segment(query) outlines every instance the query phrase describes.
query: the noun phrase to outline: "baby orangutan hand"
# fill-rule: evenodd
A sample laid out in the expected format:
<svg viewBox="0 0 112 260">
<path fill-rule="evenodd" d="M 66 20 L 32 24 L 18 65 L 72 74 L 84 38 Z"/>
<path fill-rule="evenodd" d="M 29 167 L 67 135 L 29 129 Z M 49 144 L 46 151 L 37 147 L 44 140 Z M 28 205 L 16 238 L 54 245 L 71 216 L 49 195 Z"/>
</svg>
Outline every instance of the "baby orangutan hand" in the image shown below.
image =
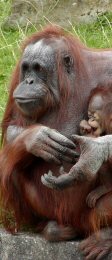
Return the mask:
<svg viewBox="0 0 112 260">
<path fill-rule="evenodd" d="M 80 145 L 81 154 L 79 159 L 77 163 L 70 169 L 69 173 L 65 173 L 65 172 L 61 170 L 61 175 L 57 177 L 53 176 L 51 170 L 48 174 L 44 174 L 41 178 L 42 183 L 48 187 L 57 189 L 63 189 L 75 184 L 75 182 L 78 183 L 85 181 L 89 181 L 93 180 L 96 176 L 96 174 L 104 162 L 107 161 L 112 154 L 112 139 L 111 135 L 95 138 L 87 137 L 83 136 L 73 135 L 73 140 Z"/>
<path fill-rule="evenodd" d="M 87 120 L 82 120 L 80 123 L 80 134 L 85 136 L 89 136 L 92 135 L 92 127 L 89 125 Z"/>
</svg>

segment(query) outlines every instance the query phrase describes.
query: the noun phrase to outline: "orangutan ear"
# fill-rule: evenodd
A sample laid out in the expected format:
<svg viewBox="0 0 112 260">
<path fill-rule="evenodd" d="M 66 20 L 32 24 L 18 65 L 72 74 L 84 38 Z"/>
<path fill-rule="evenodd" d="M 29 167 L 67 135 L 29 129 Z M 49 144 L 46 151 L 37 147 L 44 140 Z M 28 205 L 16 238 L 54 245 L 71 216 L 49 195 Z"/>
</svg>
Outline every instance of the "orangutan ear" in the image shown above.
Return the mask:
<svg viewBox="0 0 112 260">
<path fill-rule="evenodd" d="M 66 54 L 63 58 L 65 67 L 68 73 L 72 72 L 71 71 L 72 66 L 73 68 L 73 58 L 68 54 Z"/>
</svg>

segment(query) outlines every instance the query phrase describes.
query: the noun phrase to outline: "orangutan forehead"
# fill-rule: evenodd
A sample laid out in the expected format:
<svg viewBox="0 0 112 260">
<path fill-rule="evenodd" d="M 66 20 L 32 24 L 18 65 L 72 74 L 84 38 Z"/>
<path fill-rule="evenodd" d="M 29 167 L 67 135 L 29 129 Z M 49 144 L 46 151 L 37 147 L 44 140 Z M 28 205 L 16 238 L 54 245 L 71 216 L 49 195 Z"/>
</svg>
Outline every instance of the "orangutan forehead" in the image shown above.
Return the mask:
<svg viewBox="0 0 112 260">
<path fill-rule="evenodd" d="M 35 57 L 37 56 L 41 57 L 42 56 L 43 58 L 49 55 L 51 55 L 57 51 L 58 49 L 60 52 L 61 48 L 63 52 L 63 48 L 65 47 L 65 43 L 64 43 L 63 39 L 54 39 L 50 40 L 42 39 L 38 41 L 38 42 L 30 44 L 25 48 L 23 56 L 26 58 L 30 56 L 37 58 Z"/>
<path fill-rule="evenodd" d="M 50 55 L 52 52 L 52 47 L 49 45 L 45 44 L 44 40 L 41 40 L 33 44 L 28 45 L 25 49 L 24 52 L 24 57 L 28 57 L 29 55 L 31 56 L 35 56 L 36 58 L 37 54 L 39 56 L 43 56 L 44 54 L 44 56 L 49 53 Z"/>
<path fill-rule="evenodd" d="M 93 111 L 91 110 L 97 110 L 102 109 L 102 108 L 104 104 L 104 100 L 100 94 L 96 94 L 98 95 L 94 95 L 91 99 L 89 103 L 88 111 L 89 110 Z"/>
</svg>

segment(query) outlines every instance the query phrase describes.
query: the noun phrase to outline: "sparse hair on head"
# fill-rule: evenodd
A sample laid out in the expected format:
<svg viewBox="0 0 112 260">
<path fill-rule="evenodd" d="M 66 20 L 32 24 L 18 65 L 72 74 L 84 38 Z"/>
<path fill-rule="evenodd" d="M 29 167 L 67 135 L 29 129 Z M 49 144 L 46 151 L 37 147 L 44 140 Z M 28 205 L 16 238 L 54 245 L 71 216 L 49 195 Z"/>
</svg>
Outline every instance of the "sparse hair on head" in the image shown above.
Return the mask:
<svg viewBox="0 0 112 260">
<path fill-rule="evenodd" d="M 109 84 L 103 84 L 105 85 L 98 84 L 97 87 L 91 90 L 88 102 L 88 105 L 93 96 L 98 95 L 99 95 L 103 98 L 104 102 L 111 102 L 112 100 L 112 83 L 107 83 Z"/>
</svg>

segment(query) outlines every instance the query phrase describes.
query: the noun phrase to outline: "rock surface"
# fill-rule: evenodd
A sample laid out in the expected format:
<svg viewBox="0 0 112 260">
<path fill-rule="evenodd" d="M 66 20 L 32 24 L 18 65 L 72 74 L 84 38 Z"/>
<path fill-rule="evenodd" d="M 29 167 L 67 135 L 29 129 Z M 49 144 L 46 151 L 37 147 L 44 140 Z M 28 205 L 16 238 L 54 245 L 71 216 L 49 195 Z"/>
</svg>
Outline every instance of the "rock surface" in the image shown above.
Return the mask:
<svg viewBox="0 0 112 260">
<path fill-rule="evenodd" d="M 5 26 L 12 27 L 18 27 L 27 26 L 31 24 L 36 25 L 43 24 L 44 22 L 45 21 L 58 24 L 64 27 L 69 27 L 71 23 L 78 22 L 86 22 L 86 23 L 94 21 L 98 16 L 98 15 L 106 12 L 112 10 L 112 0 L 57 0 L 32 0 L 28 1 L 20 0 L 12 0 L 11 14 L 8 18 L 5 23 Z"/>
<path fill-rule="evenodd" d="M 68 242 L 50 243 L 45 240 L 41 237 L 36 234 L 26 233 L 18 233 L 18 235 L 12 235 L 8 233 L 1 229 L 0 232 L 0 260 L 84 260 L 83 255 L 82 257 L 81 252 L 79 252 L 78 246 L 79 242 L 76 241 Z M 110 257 L 105 257 L 105 260 L 112 260 L 112 255 L 111 253 Z"/>
<path fill-rule="evenodd" d="M 81 254 L 79 253 L 78 248 L 78 242 L 70 242 L 50 243 L 35 234 L 22 233 L 14 236 L 1 230 L 0 233 L 0 260 L 62 260 L 73 260 L 77 259 L 78 260 L 82 260 Z"/>
</svg>

